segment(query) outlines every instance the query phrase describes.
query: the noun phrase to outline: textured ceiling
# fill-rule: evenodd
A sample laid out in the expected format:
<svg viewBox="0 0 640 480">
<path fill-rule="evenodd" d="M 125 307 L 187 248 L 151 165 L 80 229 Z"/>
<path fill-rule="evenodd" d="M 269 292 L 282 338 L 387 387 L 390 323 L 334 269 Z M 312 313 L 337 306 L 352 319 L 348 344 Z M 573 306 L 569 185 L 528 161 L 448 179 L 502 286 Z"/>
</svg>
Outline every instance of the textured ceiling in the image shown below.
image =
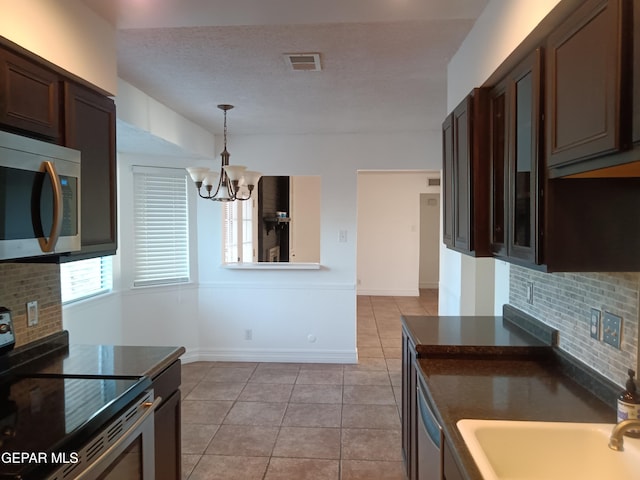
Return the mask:
<svg viewBox="0 0 640 480">
<path fill-rule="evenodd" d="M 229 113 L 229 133 L 259 134 L 282 133 L 296 134 L 317 133 L 419 131 L 438 129 L 446 112 L 446 66 L 488 0 L 129 0 L 83 0 L 92 8 L 118 27 L 118 76 L 211 132 L 221 133 L 222 113 L 215 105 L 229 102 L 237 107 Z M 294 52 L 320 52 L 323 70 L 319 72 L 293 72 L 288 69 L 282 55 Z"/>
</svg>

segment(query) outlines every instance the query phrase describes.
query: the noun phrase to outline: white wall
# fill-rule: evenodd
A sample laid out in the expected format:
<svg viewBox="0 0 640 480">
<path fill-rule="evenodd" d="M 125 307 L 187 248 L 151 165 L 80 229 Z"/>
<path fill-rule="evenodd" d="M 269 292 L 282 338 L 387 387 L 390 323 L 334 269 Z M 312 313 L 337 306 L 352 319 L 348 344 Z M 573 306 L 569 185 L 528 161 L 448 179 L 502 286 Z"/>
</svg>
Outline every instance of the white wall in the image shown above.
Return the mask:
<svg viewBox="0 0 640 480">
<path fill-rule="evenodd" d="M 154 137 L 181 149 L 189 157 L 203 157 L 212 159 L 216 154 L 214 138 L 212 134 L 193 122 L 178 114 L 169 108 L 122 79 L 118 79 L 118 94 L 116 102 L 118 122 L 124 122 L 134 128 L 136 132 L 147 133 Z"/>
<path fill-rule="evenodd" d="M 174 145 L 176 151 L 184 149 L 185 157 L 166 157 L 126 153 L 119 153 L 117 158 L 118 188 L 118 251 L 113 260 L 114 270 L 114 293 L 81 302 L 63 306 L 63 328 L 69 331 L 71 343 L 141 345 L 183 345 L 190 351 L 197 351 L 199 347 L 199 304 L 197 242 L 197 213 L 195 188 L 189 190 L 191 271 L 194 279 L 191 284 L 166 287 L 133 288 L 133 209 L 133 182 L 132 165 L 156 166 L 182 169 L 188 166 L 206 165 L 207 161 L 200 158 L 208 150 L 212 159 L 216 152 L 214 137 L 199 127 L 125 82 L 120 81 L 119 95 L 116 100 L 118 115 L 134 128 Z"/>
<path fill-rule="evenodd" d="M 233 270 L 222 268 L 221 209 L 219 204 L 195 198 L 195 188 L 191 189 L 193 224 L 193 285 L 136 289 L 131 288 L 132 242 L 132 165 L 161 165 L 181 168 L 194 160 L 120 153 L 118 158 L 120 243 L 118 262 L 121 269 L 116 282 L 120 302 L 103 303 L 101 312 L 64 307 L 65 324 L 73 326 L 72 339 L 81 331 L 85 343 L 103 343 L 96 328 L 94 338 L 90 338 L 91 326 L 101 323 L 103 318 L 116 322 L 121 318 L 121 341 L 115 343 L 155 345 L 184 345 L 187 349 L 185 360 L 210 360 L 330 362 L 354 362 L 356 358 L 356 311 L 357 171 L 363 169 L 385 169 L 388 163 L 387 148 L 389 144 L 400 145 L 394 167 L 416 170 L 420 168 L 439 168 L 439 132 L 413 134 L 253 136 L 236 136 L 230 138 L 229 147 L 234 159 L 268 175 L 321 175 L 321 270 Z M 347 242 L 338 242 L 341 229 L 347 231 Z M 247 330 L 251 331 L 252 340 L 245 340 Z"/>
<path fill-rule="evenodd" d="M 447 80 L 447 111 L 451 111 L 472 89 L 482 85 L 509 55 L 533 30 L 548 13 L 558 4 L 560 0 L 491 0 L 475 23 L 472 29 L 448 65 Z"/>
<path fill-rule="evenodd" d="M 358 294 L 371 295 L 419 296 L 420 248 L 420 212 L 421 208 L 420 195 L 426 193 L 439 193 L 440 187 L 428 187 L 428 178 L 438 176 L 440 172 L 399 172 L 359 171 L 357 178 L 357 266 Z"/>
<path fill-rule="evenodd" d="M 107 344 L 119 345 L 124 343 L 123 326 L 121 319 L 122 308 L 120 293 L 113 293 L 63 306 L 63 329 L 69 331 L 70 343 L 81 344 L 90 344 L 94 345 Z"/>
<path fill-rule="evenodd" d="M 117 88 L 116 41 L 115 29 L 78 0 L 0 0 L 0 35 L 104 90 L 112 94 L 116 94 Z"/>
<path fill-rule="evenodd" d="M 509 55 L 531 32 L 546 15 L 558 4 L 560 0 L 540 0 L 533 2 L 529 0 L 491 0 L 448 65 L 447 80 L 447 111 L 451 111 L 472 89 L 482 85 Z M 508 303 L 509 268 L 503 264 L 496 266 L 496 261 L 489 259 L 476 259 L 462 255 L 447 249 L 443 245 L 441 249 L 440 268 L 439 314 L 444 315 L 469 314 L 501 314 L 503 303 Z"/>
<path fill-rule="evenodd" d="M 200 292 L 200 348 L 196 356 L 203 359 L 266 359 L 282 361 L 353 362 L 356 358 L 356 305 L 357 171 L 363 169 L 387 169 L 388 163 L 387 146 L 400 145 L 394 167 L 414 170 L 428 167 L 439 168 L 439 131 L 430 133 L 382 134 L 233 136 L 228 143 L 234 160 L 269 175 L 322 175 L 321 222 L 321 269 L 304 271 L 280 270 L 228 270 L 221 267 L 220 206 L 212 203 L 198 202 L 198 256 Z M 339 242 L 340 230 L 347 232 L 347 242 Z M 245 340 L 246 330 L 252 330 L 252 340 Z M 437 153 L 430 159 L 433 149 Z"/>
</svg>

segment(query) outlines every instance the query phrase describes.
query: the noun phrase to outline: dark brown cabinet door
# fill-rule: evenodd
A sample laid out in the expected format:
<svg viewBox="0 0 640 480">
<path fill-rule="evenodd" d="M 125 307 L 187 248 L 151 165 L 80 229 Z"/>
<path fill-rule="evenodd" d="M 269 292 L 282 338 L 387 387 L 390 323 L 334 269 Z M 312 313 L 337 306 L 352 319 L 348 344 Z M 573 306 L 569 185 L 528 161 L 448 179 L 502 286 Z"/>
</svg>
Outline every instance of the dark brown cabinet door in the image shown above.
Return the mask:
<svg viewBox="0 0 640 480">
<path fill-rule="evenodd" d="M 415 365 L 416 355 L 415 346 L 408 335 L 403 329 L 402 344 L 402 405 L 401 409 L 402 441 L 402 448 L 405 465 L 405 469 L 408 480 L 416 480 L 418 477 L 418 465 L 416 436 L 417 428 L 416 393 L 416 372 Z"/>
<path fill-rule="evenodd" d="M 634 3 L 633 22 L 633 143 L 640 143 L 640 4 L 636 1 Z"/>
<path fill-rule="evenodd" d="M 443 210 L 443 243 L 448 247 L 453 247 L 454 197 L 453 174 L 453 126 L 452 115 L 450 115 L 444 120 L 442 128 L 443 150 L 443 180 L 442 184 Z"/>
<path fill-rule="evenodd" d="M 542 182 L 543 174 L 540 168 L 540 153 L 541 83 L 540 65 L 542 52 L 539 48 L 510 74 L 510 104 L 509 165 L 508 169 L 509 181 L 508 256 L 533 264 L 537 263 L 538 257 L 540 215 L 543 211 L 539 207 L 539 186 Z"/>
<path fill-rule="evenodd" d="M 631 57 L 626 44 L 629 37 L 630 22 L 629 18 L 631 2 L 627 0 L 589 0 L 582 5 L 548 37 L 546 69 L 547 107 L 547 167 L 561 166 L 628 148 L 630 141 L 630 69 Z"/>
<path fill-rule="evenodd" d="M 45 140 L 58 142 L 60 138 L 59 103 L 60 98 L 59 77 L 53 72 L 37 64 L 4 49 L 0 49 L 0 123 L 4 128 L 32 136 L 40 137 Z"/>
<path fill-rule="evenodd" d="M 446 440 L 443 444 L 443 475 L 446 480 L 462 480 L 467 476 L 463 476 L 461 471 L 453 457 L 449 444 L 448 444 Z"/>
<path fill-rule="evenodd" d="M 115 105 L 112 100 L 73 83 L 67 82 L 64 89 L 65 121 L 65 145 L 81 151 L 81 218 L 82 248 L 80 253 L 72 255 L 70 259 L 85 258 L 114 254 L 117 246 L 116 201 Z"/>
<path fill-rule="evenodd" d="M 454 147 L 453 164 L 453 180 L 455 192 L 453 233 L 454 237 L 454 246 L 458 249 L 465 251 L 471 251 L 473 243 L 473 233 L 471 223 L 473 215 L 471 203 L 473 198 L 472 186 L 470 182 L 471 170 L 471 131 L 470 120 L 473 113 L 473 104 L 471 98 L 467 98 L 453 111 L 453 143 Z"/>
<path fill-rule="evenodd" d="M 491 152 L 492 162 L 491 221 L 492 248 L 493 254 L 508 260 L 528 264 L 537 264 L 541 253 L 540 228 L 543 210 L 540 206 L 540 193 L 544 178 L 541 166 L 541 113 L 542 103 L 541 62 L 542 50 L 538 48 L 506 76 L 504 80 L 494 87 L 491 94 Z"/>
<path fill-rule="evenodd" d="M 180 444 L 181 440 L 180 391 L 176 390 L 161 406 L 154 414 L 155 455 L 156 459 L 155 472 L 156 470 L 155 478 L 158 480 L 181 480 L 181 451 Z"/>
<path fill-rule="evenodd" d="M 490 198 L 491 208 L 491 249 L 493 254 L 497 256 L 507 256 L 507 240 L 508 190 L 509 186 L 508 177 L 508 139 L 509 135 L 508 128 L 508 107 L 507 90 L 508 82 L 505 80 L 492 89 L 490 101 L 491 133 L 491 194 Z"/>
<path fill-rule="evenodd" d="M 477 256 L 490 256 L 489 239 L 489 154 L 488 89 L 476 89 L 461 102 L 443 124 L 443 196 L 444 200 L 443 239 L 445 245 L 462 253 Z"/>
</svg>

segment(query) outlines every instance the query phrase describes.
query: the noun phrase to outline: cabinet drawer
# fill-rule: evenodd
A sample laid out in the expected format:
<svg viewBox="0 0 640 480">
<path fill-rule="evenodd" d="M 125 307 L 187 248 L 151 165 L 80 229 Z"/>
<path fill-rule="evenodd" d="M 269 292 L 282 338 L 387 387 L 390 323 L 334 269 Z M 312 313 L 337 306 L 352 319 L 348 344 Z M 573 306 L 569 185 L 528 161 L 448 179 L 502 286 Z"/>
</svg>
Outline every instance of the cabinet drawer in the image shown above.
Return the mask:
<svg viewBox="0 0 640 480">
<path fill-rule="evenodd" d="M 165 402 L 179 387 L 181 383 L 181 361 L 177 360 L 158 375 L 152 378 L 154 393 L 156 397 L 161 396 Z"/>
</svg>

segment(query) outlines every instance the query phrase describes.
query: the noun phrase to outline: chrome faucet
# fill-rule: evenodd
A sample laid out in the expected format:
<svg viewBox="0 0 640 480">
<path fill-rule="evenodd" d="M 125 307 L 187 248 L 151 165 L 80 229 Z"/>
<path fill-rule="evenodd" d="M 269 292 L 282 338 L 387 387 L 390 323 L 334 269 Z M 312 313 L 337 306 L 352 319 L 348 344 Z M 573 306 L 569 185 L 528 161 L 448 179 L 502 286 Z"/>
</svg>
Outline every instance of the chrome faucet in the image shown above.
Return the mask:
<svg viewBox="0 0 640 480">
<path fill-rule="evenodd" d="M 633 429 L 640 429 L 640 419 L 629 419 L 621 422 L 616 425 L 613 429 L 610 437 L 609 446 L 612 450 L 619 451 L 623 451 L 623 436 L 626 431 Z"/>
</svg>

